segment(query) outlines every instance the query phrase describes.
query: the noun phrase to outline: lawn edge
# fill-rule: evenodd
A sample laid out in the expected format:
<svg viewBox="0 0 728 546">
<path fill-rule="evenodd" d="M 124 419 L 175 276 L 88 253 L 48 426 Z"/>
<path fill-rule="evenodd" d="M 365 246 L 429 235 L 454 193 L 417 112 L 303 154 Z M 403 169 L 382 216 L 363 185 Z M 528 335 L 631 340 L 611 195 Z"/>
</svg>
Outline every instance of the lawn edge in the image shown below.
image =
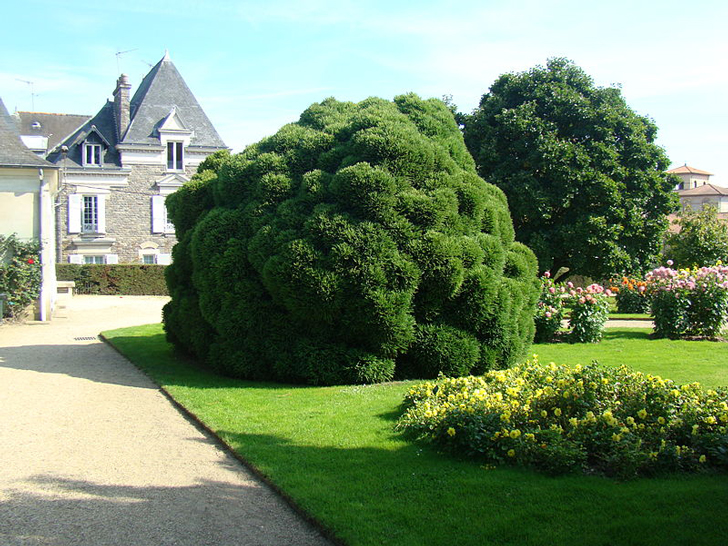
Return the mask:
<svg viewBox="0 0 728 546">
<path fill-rule="evenodd" d="M 304 519 L 306 523 L 328 540 L 338 546 L 349 546 L 342 539 L 336 536 L 334 532 L 323 524 L 300 506 L 295 500 L 263 473 L 252 463 L 235 450 L 202 420 L 174 397 L 166 388 L 161 385 L 148 373 L 133 362 L 101 332 L 98 337 L 119 354 L 150 380 L 173 406 L 178 410 L 183 417 L 205 435 L 219 448 L 228 453 L 240 463 L 274 493 L 282 499 L 293 511 Z"/>
</svg>

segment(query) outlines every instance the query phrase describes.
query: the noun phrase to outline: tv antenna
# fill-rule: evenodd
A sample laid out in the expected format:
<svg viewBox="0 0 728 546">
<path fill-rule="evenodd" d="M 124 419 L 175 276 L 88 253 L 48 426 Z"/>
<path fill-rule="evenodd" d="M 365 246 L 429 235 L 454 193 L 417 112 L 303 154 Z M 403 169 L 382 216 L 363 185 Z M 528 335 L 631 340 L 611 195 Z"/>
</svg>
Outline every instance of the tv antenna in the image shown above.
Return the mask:
<svg viewBox="0 0 728 546">
<path fill-rule="evenodd" d="M 120 64 L 119 59 L 120 61 L 120 56 L 125 54 L 131 52 L 138 50 L 140 48 L 133 48 L 135 49 L 131 49 L 123 51 L 118 51 L 115 53 L 117 66 L 117 73 L 120 73 Z"/>
<path fill-rule="evenodd" d="M 37 96 L 34 92 L 34 82 L 32 81 L 27 80 L 18 78 L 15 80 L 25 83 L 29 85 L 31 97 L 31 111 L 35 111 L 34 103 L 34 99 L 36 95 Z"/>
</svg>

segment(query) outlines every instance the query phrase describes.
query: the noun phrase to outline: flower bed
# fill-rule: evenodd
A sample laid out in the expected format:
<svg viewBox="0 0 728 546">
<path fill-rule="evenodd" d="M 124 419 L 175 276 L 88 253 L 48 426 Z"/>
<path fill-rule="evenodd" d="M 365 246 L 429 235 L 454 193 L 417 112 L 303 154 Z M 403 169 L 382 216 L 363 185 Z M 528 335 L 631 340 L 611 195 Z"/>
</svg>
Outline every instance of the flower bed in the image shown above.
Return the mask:
<svg viewBox="0 0 728 546">
<path fill-rule="evenodd" d="M 654 474 L 663 471 L 695 471 L 708 468 L 728 469 L 728 391 L 703 390 L 698 383 L 680 386 L 662 378 L 631 371 L 627 368 L 605 369 L 595 365 L 571 368 L 553 364 L 541 365 L 535 359 L 512 369 L 490 372 L 481 377 L 442 379 L 412 387 L 405 399 L 406 410 L 397 425 L 399 429 L 493 464 L 513 464 L 531 466 L 549 473 L 579 471 L 625 477 Z"/>
<path fill-rule="evenodd" d="M 649 273 L 646 278 L 650 289 L 655 326 L 655 334 L 659 337 L 677 338 L 686 336 L 717 337 L 728 322 L 728 267 L 718 263 L 716 266 L 676 270 L 669 267 L 660 267 Z"/>
</svg>

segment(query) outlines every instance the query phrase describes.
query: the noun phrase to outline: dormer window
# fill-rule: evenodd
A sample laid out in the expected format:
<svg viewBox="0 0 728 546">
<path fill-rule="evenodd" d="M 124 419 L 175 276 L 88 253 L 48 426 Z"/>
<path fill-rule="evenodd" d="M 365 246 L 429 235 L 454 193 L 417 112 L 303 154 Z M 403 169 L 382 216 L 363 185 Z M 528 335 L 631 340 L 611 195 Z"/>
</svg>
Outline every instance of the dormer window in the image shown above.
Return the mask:
<svg viewBox="0 0 728 546">
<path fill-rule="evenodd" d="M 184 171 L 183 142 L 175 141 L 167 141 L 167 170 L 172 171 Z"/>
<path fill-rule="evenodd" d="M 83 147 L 83 166 L 101 166 L 101 145 L 87 142 Z"/>
</svg>

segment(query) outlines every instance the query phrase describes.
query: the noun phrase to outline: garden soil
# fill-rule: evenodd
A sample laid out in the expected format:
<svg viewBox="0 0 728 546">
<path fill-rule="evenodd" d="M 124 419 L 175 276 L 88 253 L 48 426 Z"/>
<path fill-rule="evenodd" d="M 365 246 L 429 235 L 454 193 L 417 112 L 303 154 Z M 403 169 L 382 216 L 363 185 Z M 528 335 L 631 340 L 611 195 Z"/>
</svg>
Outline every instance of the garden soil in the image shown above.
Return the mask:
<svg viewBox="0 0 728 546">
<path fill-rule="evenodd" d="M 195 545 L 328 545 L 327 540 L 248 470 L 173 407 L 171 403 L 147 377 L 96 336 L 105 329 L 159 322 L 166 298 L 138 296 L 76 296 L 67 300 L 63 312 L 50 323 L 0 324 L 0 544 L 7 545 L 135 545 Z"/>
</svg>

